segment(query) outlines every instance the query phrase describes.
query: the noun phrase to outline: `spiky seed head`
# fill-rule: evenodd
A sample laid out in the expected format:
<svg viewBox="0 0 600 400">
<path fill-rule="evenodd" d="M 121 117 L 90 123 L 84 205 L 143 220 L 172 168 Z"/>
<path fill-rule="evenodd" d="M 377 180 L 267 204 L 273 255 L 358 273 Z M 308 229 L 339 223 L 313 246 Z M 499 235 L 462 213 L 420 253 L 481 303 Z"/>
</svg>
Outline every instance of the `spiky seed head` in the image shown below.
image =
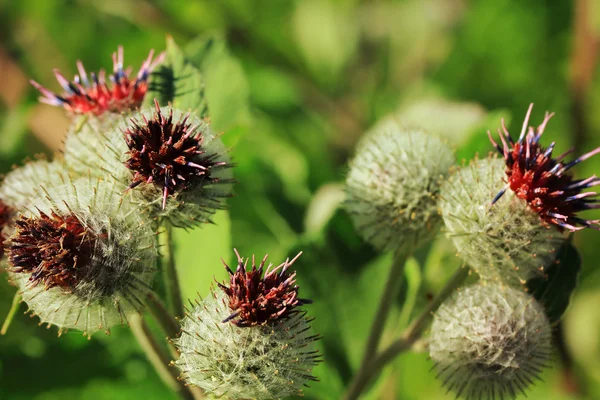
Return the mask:
<svg viewBox="0 0 600 400">
<path fill-rule="evenodd" d="M 77 61 L 77 68 L 79 73 L 72 82 L 67 79 L 55 68 L 54 73 L 64 92 L 60 95 L 47 89 L 33 80 L 29 81 L 42 95 L 39 100 L 44 103 L 65 108 L 70 114 L 85 114 L 98 116 L 107 113 L 120 113 L 140 108 L 148 88 L 148 77 L 154 68 L 163 61 L 165 53 L 162 53 L 154 60 L 154 50 L 150 51 L 148 57 L 141 66 L 135 79 L 130 78 L 131 68 L 124 69 L 124 56 L 123 47 L 119 46 L 117 52 L 113 53 L 113 72 L 109 75 L 110 84 L 106 79 L 106 74 L 104 70 L 100 70 L 98 74 L 92 72 L 89 77 L 81 61 Z"/>
<path fill-rule="evenodd" d="M 421 130 L 405 129 L 398 123 L 387 123 L 367 134 L 358 146 L 346 180 L 347 201 L 345 205 L 353 220 L 355 226 L 365 240 L 382 250 L 395 250 L 403 245 L 417 247 L 433 237 L 441 224 L 437 203 L 439 184 L 454 162 L 453 152 L 442 140 Z"/>
<path fill-rule="evenodd" d="M 182 335 L 173 341 L 182 355 L 174 364 L 182 371 L 181 378 L 187 383 L 199 387 L 212 396 L 233 399 L 279 399 L 302 394 L 303 388 L 309 383 L 316 380 L 312 373 L 312 369 L 320 360 L 320 356 L 315 347 L 315 342 L 319 337 L 311 333 L 309 322 L 304 313 L 297 310 L 286 317 L 261 325 L 241 327 L 229 322 L 222 322 L 231 315 L 230 301 L 225 293 L 218 291 L 198 303 L 182 321 Z"/>
<path fill-rule="evenodd" d="M 44 187 L 45 195 L 36 199 L 16 217 L 12 234 L 6 243 L 10 278 L 18 287 L 31 312 L 39 316 L 42 322 L 57 326 L 60 332 L 70 329 L 78 329 L 89 335 L 98 330 L 108 328 L 119 323 L 126 323 L 128 315 L 142 310 L 145 296 L 150 289 L 155 272 L 156 248 L 151 224 L 128 199 L 123 197 L 121 192 L 115 190 L 112 182 L 83 178 L 60 186 Z"/>
<path fill-rule="evenodd" d="M 175 109 L 158 107 L 157 102 L 155 109 L 146 109 L 129 119 L 116 117 L 102 127 L 88 125 L 68 136 L 65 148 L 65 159 L 70 169 L 82 172 L 91 171 L 99 176 L 108 174 L 126 188 L 132 191 L 142 207 L 149 208 L 154 218 L 166 218 L 175 226 L 189 227 L 209 220 L 216 210 L 224 208 L 224 200 L 231 196 L 233 180 L 230 158 L 220 138 L 210 128 L 208 123 Z"/>
<path fill-rule="evenodd" d="M 551 357 L 551 328 L 542 306 L 531 296 L 521 290 L 495 284 L 483 284 L 479 283 L 459 290 L 439 308 L 435 314 L 431 330 L 429 349 L 438 377 L 449 390 L 468 400 L 491 399 L 512 399 L 522 392 L 538 378 Z"/>
<path fill-rule="evenodd" d="M 460 257 L 479 274 L 482 279 L 500 281 L 512 285 L 518 285 L 535 276 L 544 273 L 544 269 L 552 263 L 556 256 L 556 251 L 564 239 L 561 233 L 543 223 L 537 214 L 512 192 L 508 192 L 492 206 L 493 198 L 504 185 L 504 162 L 494 157 L 482 160 L 475 160 L 469 165 L 456 169 L 442 186 L 440 193 L 440 207 L 447 231 L 457 250 Z"/>
<path fill-rule="evenodd" d="M 299 298 L 298 294 L 299 288 L 296 284 L 296 271 L 290 273 L 289 269 L 302 253 L 300 253 L 292 260 L 288 260 L 276 267 L 269 263 L 265 271 L 265 265 L 268 255 L 263 258 L 257 269 L 254 256 L 252 258 L 252 269 L 247 268 L 248 259 L 244 260 L 236 250 L 237 266 L 235 272 L 223 261 L 225 267 L 230 277 L 229 286 L 219 283 L 218 285 L 227 296 L 229 306 L 232 312 L 223 322 L 230 321 L 239 327 L 246 327 L 266 324 L 289 316 L 299 306 L 310 303 L 310 300 Z"/>
<path fill-rule="evenodd" d="M 538 213 L 540 218 L 545 224 L 557 227 L 560 231 L 567 230 L 572 232 L 586 228 L 600 229 L 600 221 L 582 219 L 577 215 L 581 211 L 600 208 L 599 201 L 596 192 L 582 192 L 588 188 L 600 185 L 600 180 L 595 175 L 586 179 L 575 180 L 569 170 L 574 166 L 600 152 L 600 147 L 566 164 L 562 161 L 572 150 L 552 159 L 555 142 L 551 143 L 548 148 L 543 147 L 539 142 L 547 124 L 554 114 L 546 112 L 544 120 L 538 127 L 528 126 L 533 104 L 531 104 L 526 115 L 519 138 L 515 143 L 502 120 L 502 129 L 498 129 L 502 146 L 495 142 L 488 130 L 489 139 L 504 159 L 506 166 L 506 178 L 507 186 L 498 193 L 496 200 L 501 197 L 508 188 L 519 198 L 525 201 L 532 210 Z"/>
</svg>

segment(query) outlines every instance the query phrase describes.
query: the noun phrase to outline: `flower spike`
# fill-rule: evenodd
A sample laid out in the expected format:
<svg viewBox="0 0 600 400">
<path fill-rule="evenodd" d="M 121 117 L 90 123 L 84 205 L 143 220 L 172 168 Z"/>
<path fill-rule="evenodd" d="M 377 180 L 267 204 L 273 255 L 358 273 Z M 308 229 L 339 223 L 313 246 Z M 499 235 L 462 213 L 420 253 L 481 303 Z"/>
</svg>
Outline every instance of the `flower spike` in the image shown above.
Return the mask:
<svg viewBox="0 0 600 400">
<path fill-rule="evenodd" d="M 600 208 L 596 192 L 580 192 L 583 190 L 600 184 L 600 180 L 594 176 L 581 180 L 574 180 L 568 170 L 579 163 L 599 153 L 600 147 L 568 163 L 561 162 L 572 150 L 566 152 L 555 158 L 551 158 L 555 143 L 553 142 L 546 148 L 539 144 L 540 139 L 549 121 L 555 113 L 546 113 L 544 119 L 538 127 L 528 126 L 533 104 L 530 104 L 518 139 L 515 143 L 502 120 L 502 128 L 499 132 L 503 147 L 493 140 L 489 131 L 488 135 L 492 144 L 504 159 L 506 166 L 506 177 L 507 187 L 501 190 L 492 201 L 492 206 L 510 188 L 518 198 L 525 200 L 530 208 L 539 214 L 542 221 L 548 225 L 554 225 L 561 231 L 568 230 L 572 232 L 586 228 L 600 229 L 600 221 L 578 218 L 577 213 L 584 210 Z"/>
<path fill-rule="evenodd" d="M 165 53 L 160 53 L 157 58 L 153 60 L 154 50 L 150 51 L 148 57 L 142 65 L 135 79 L 130 78 L 131 68 L 124 69 L 123 47 L 119 46 L 117 52 L 112 54 L 113 64 L 113 73 L 109 76 L 110 84 L 106 82 L 106 74 L 104 70 L 100 70 L 98 74 L 93 72 L 88 75 L 81 61 L 76 62 L 78 72 L 73 81 L 69 81 L 55 68 L 54 73 L 64 92 L 60 95 L 49 90 L 33 80 L 29 81 L 42 95 L 39 100 L 44 103 L 55 106 L 61 106 L 73 114 L 92 114 L 98 116 L 106 112 L 118 113 L 138 108 L 140 107 L 148 88 L 148 78 L 153 69 L 164 60 Z"/>
</svg>

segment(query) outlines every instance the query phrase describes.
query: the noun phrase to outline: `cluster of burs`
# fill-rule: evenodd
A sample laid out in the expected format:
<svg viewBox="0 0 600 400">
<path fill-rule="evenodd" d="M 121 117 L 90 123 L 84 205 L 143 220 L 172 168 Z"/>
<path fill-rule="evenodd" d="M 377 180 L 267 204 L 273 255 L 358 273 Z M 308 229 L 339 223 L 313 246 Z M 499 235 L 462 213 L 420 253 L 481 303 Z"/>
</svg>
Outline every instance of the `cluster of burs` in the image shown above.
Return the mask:
<svg viewBox="0 0 600 400">
<path fill-rule="evenodd" d="M 2 264 L 32 315 L 38 316 L 42 323 L 58 327 L 60 334 L 68 330 L 80 330 L 88 337 L 97 331 L 107 331 L 115 325 L 126 325 L 133 315 L 144 310 L 156 284 L 159 254 L 157 239 L 160 230 L 197 227 L 210 221 L 213 214 L 224 206 L 234 183 L 229 152 L 207 118 L 144 97 L 149 89 L 150 71 L 164 61 L 164 54 L 152 61 L 152 52 L 135 78 L 124 68 L 121 48 L 113 57 L 115 65 L 109 81 L 103 72 L 89 76 L 78 62 L 79 75 L 71 82 L 56 72 L 64 93 L 58 95 L 33 82 L 44 102 L 65 108 L 72 121 L 62 152 L 50 160 L 42 158 L 26 162 L 6 175 L 0 185 L 0 247 L 3 251 Z M 213 396 L 232 398 L 278 398 L 301 393 L 304 385 L 314 379 L 311 373 L 313 366 L 321 360 L 314 343 L 319 337 L 310 332 L 310 321 L 299 307 L 309 301 L 299 298 L 294 272 L 289 270 L 294 260 L 276 266 L 252 263 L 238 255 L 235 269 L 228 268 L 230 280 L 217 286 L 207 298 L 197 301 L 181 321 L 182 334 L 172 338 L 179 357 L 175 362 L 185 383 L 198 386 Z"/>
<path fill-rule="evenodd" d="M 583 220 L 575 213 L 596 207 L 595 193 L 580 191 L 599 183 L 596 177 L 574 181 L 568 169 L 597 152 L 589 153 L 567 164 L 561 161 L 564 156 L 552 158 L 553 143 L 545 149 L 538 143 L 551 114 L 547 114 L 541 126 L 529 126 L 530 107 L 519 138 L 513 139 L 502 121 L 499 141 L 489 138 L 499 154 L 457 165 L 451 148 L 442 137 L 405 125 L 396 117 L 383 120 L 362 138 L 357 147 L 346 181 L 347 200 L 346 207 L 365 240 L 382 251 L 412 252 L 441 232 L 451 240 L 463 265 L 478 274 L 478 282 L 457 289 L 436 311 L 428 340 L 429 353 L 439 380 L 450 391 L 466 399 L 496 399 L 516 397 L 538 378 L 552 356 L 551 325 L 545 307 L 527 291 L 526 281 L 543 278 L 547 270 L 556 263 L 557 252 L 566 241 L 566 233 L 593 226 L 596 222 Z"/>
</svg>

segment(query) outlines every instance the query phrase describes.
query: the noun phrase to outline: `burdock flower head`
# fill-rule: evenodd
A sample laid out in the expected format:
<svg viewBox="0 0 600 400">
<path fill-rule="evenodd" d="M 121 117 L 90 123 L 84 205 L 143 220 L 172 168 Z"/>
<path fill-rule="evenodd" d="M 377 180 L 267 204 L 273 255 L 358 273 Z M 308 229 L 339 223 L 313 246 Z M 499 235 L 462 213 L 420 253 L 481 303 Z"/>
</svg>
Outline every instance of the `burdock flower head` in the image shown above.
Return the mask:
<svg viewBox="0 0 600 400">
<path fill-rule="evenodd" d="M 439 138 L 417 129 L 408 129 L 402 126 L 396 121 L 386 121 L 386 123 L 377 127 L 359 143 L 346 180 L 347 201 L 345 205 L 353 220 L 355 226 L 365 240 L 382 250 L 395 250 L 402 246 L 417 247 L 433 237 L 441 224 L 437 203 L 437 197 L 440 183 L 454 162 L 452 149 Z"/>
<path fill-rule="evenodd" d="M 258 269 L 253 263 L 251 272 L 247 270 L 245 261 L 238 255 L 238 267 L 235 273 L 227 267 L 231 277 L 230 287 L 219 285 L 221 289 L 197 304 L 182 321 L 182 335 L 173 341 L 181 353 L 181 358 L 175 362 L 182 372 L 182 377 L 187 383 L 198 386 L 211 395 L 236 399 L 275 399 L 302 394 L 302 389 L 308 383 L 317 379 L 312 376 L 311 370 L 320 360 L 319 352 L 315 348 L 315 342 L 320 337 L 310 333 L 310 321 L 306 317 L 306 313 L 297 309 L 308 301 L 298 299 L 298 288 L 295 284 L 295 274 L 287 271 L 297 257 L 273 269 L 269 266 L 262 277 L 266 256 Z"/>
<path fill-rule="evenodd" d="M 11 236 L 6 242 L 6 248 L 10 278 L 18 287 L 32 314 L 39 316 L 42 322 L 58 326 L 60 332 L 70 329 L 78 329 L 89 335 L 100 329 L 106 330 L 113 325 L 126 322 L 129 315 L 142 309 L 144 298 L 152 283 L 157 255 L 151 225 L 121 193 L 114 190 L 114 183 L 83 178 L 58 187 L 46 187 L 44 196 L 33 200 L 30 204 L 14 221 Z"/>
<path fill-rule="evenodd" d="M 459 256 L 479 274 L 482 279 L 502 282 L 517 286 L 536 275 L 541 275 L 556 257 L 556 252 L 564 239 L 562 234 L 556 229 L 545 225 L 534 211 L 511 191 L 501 198 L 492 206 L 491 201 L 504 185 L 504 164 L 501 159 L 490 158 L 482 160 L 474 160 L 470 165 L 457 168 L 442 186 L 440 192 L 440 207 L 447 231 L 457 250 Z"/>
<path fill-rule="evenodd" d="M 233 312 L 223 322 L 230 321 L 240 327 L 244 327 L 265 324 L 289 316 L 296 307 L 310 303 L 310 300 L 298 298 L 298 288 L 296 284 L 296 272 L 290 273 L 288 270 L 299 257 L 301 253 L 291 260 L 287 260 L 275 268 L 271 265 L 264 269 L 268 255 L 265 256 L 257 269 L 253 255 L 251 269 L 246 268 L 248 260 L 244 261 L 235 249 L 238 260 L 238 264 L 235 272 L 223 261 L 226 269 L 230 276 L 230 285 L 218 284 L 229 300 L 229 306 Z"/>
<path fill-rule="evenodd" d="M 113 73 L 109 76 L 110 84 L 106 79 L 106 74 L 103 69 L 97 74 L 92 72 L 89 77 L 81 61 L 77 61 L 77 68 L 79 73 L 72 82 L 65 78 L 57 69 L 53 71 L 64 92 L 60 94 L 54 93 L 32 80 L 31 84 L 42 94 L 40 101 L 51 105 L 64 107 L 68 111 L 74 114 L 90 114 L 98 116 L 106 112 L 119 113 L 139 108 L 148 89 L 148 78 L 153 69 L 164 59 L 164 52 L 153 60 L 154 50 L 151 50 L 147 58 L 142 65 L 135 79 L 130 78 L 131 68 L 124 69 L 123 47 L 119 46 L 117 52 L 112 54 L 113 62 Z"/>
<path fill-rule="evenodd" d="M 546 149 L 539 142 L 547 124 L 554 114 L 546 112 L 544 120 L 537 128 L 528 125 L 533 105 L 531 103 L 526 116 L 519 137 L 515 143 L 502 120 L 502 130 L 498 130 L 502 146 L 495 142 L 489 132 L 488 133 L 491 142 L 502 156 L 506 164 L 506 177 L 507 187 L 503 188 L 493 200 L 493 204 L 509 189 L 513 191 L 517 197 L 527 202 L 528 206 L 537 213 L 545 224 L 556 226 L 560 231 L 565 230 L 574 231 L 586 228 L 600 229 L 599 221 L 585 220 L 577 216 L 578 212 L 591 209 L 599 208 L 597 194 L 593 192 L 581 192 L 586 189 L 600 184 L 600 180 L 595 175 L 586 179 L 575 180 L 569 170 L 574 166 L 596 154 L 600 153 L 600 147 L 566 164 L 562 161 L 571 151 L 566 152 L 556 158 L 552 158 L 555 142 L 551 143 Z"/>
<path fill-rule="evenodd" d="M 519 392 L 523 392 L 541 374 L 542 370 L 549 362 L 551 354 L 551 328 L 542 306 L 532 297 L 521 290 L 514 289 L 494 284 L 476 284 L 458 291 L 438 309 L 434 317 L 429 347 L 431 358 L 434 362 L 438 377 L 449 390 L 468 400 L 515 398 Z"/>
<path fill-rule="evenodd" d="M 68 138 L 65 147 L 65 159 L 70 168 L 81 171 L 86 170 L 100 175 L 108 173 L 130 190 L 149 207 L 154 217 L 166 217 L 174 226 L 189 226 L 207 221 L 216 210 L 224 207 L 224 199 L 230 197 L 232 182 L 231 163 L 221 140 L 210 128 L 207 122 L 172 108 L 160 108 L 156 101 L 155 109 L 144 110 L 129 120 L 122 119 L 113 123 L 114 127 L 106 132 L 96 132 L 91 125 Z"/>
</svg>

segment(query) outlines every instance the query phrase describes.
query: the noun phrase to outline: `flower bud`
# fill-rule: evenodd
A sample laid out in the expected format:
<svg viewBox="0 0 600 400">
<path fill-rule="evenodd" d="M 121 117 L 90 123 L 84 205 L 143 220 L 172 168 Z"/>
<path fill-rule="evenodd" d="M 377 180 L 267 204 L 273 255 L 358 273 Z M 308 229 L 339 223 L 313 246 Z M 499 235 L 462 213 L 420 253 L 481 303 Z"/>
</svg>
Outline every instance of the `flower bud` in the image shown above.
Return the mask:
<svg viewBox="0 0 600 400">
<path fill-rule="evenodd" d="M 476 284 L 459 290 L 439 308 L 434 317 L 429 345 L 431 358 L 434 362 L 438 377 L 449 390 L 466 399 L 497 398 L 514 398 L 540 376 L 542 369 L 547 366 L 551 353 L 551 329 L 547 318 L 540 304 L 531 296 L 519 290 L 494 284 Z"/>
<path fill-rule="evenodd" d="M 105 125 L 100 129 L 89 126 L 66 140 L 65 158 L 70 168 L 80 171 L 94 171 L 98 174 L 108 174 L 127 189 L 132 190 L 140 204 L 150 210 L 152 216 L 156 218 L 166 218 L 175 226 L 189 227 L 209 220 L 216 210 L 224 208 L 224 199 L 230 197 L 232 182 L 231 163 L 221 140 L 210 128 L 207 122 L 169 108 L 160 109 L 157 102 L 155 110 L 144 110 L 129 120 L 120 121 L 116 118 L 112 120 L 112 126 Z"/>
<path fill-rule="evenodd" d="M 416 248 L 433 237 L 441 224 L 437 203 L 437 196 L 440 182 L 454 162 L 453 151 L 439 138 L 419 130 L 408 130 L 390 121 L 366 136 L 357 147 L 356 155 L 350 166 L 346 182 L 347 199 L 346 207 L 352 218 L 355 226 L 364 239 L 381 250 L 395 250 L 404 244 Z"/>
<path fill-rule="evenodd" d="M 35 199 L 14 219 L 12 233 L 6 243 L 9 277 L 18 287 L 32 314 L 40 316 L 41 322 L 57 326 L 60 333 L 69 329 L 78 329 L 89 335 L 100 329 L 106 329 L 118 323 L 126 323 L 128 315 L 140 311 L 154 277 L 157 252 L 151 223 L 119 192 L 115 190 L 111 182 L 83 178 L 60 186 L 45 188 L 45 195 Z"/>
<path fill-rule="evenodd" d="M 491 158 L 483 160 L 476 160 L 469 165 L 457 169 L 442 186 L 440 194 L 440 205 L 443 217 L 448 233 L 456 248 L 459 256 L 485 280 L 497 280 L 513 285 L 518 285 L 544 271 L 552 262 L 563 239 L 562 234 L 555 229 L 543 223 L 538 214 L 529 208 L 525 202 L 515 196 L 513 192 L 508 192 L 492 205 L 495 195 L 503 188 L 504 164 L 500 159 Z"/>
<path fill-rule="evenodd" d="M 226 267 L 231 277 L 230 286 L 219 285 L 222 291 L 213 293 L 193 308 L 182 321 L 182 335 L 173 341 L 182 354 L 175 363 L 182 372 L 182 379 L 203 389 L 211 395 L 233 399 L 272 399 L 303 394 L 302 390 L 306 383 L 317 380 L 311 374 L 312 369 L 319 361 L 320 356 L 313 343 L 320 337 L 310 334 L 310 325 L 305 312 L 299 311 L 297 307 L 308 302 L 297 297 L 298 288 L 295 284 L 295 273 L 290 274 L 287 270 L 295 260 L 288 261 L 275 268 L 269 267 L 264 271 L 265 258 L 257 269 L 253 261 L 252 270 L 247 270 L 245 262 L 238 256 L 238 266 L 235 272 Z"/>
</svg>

